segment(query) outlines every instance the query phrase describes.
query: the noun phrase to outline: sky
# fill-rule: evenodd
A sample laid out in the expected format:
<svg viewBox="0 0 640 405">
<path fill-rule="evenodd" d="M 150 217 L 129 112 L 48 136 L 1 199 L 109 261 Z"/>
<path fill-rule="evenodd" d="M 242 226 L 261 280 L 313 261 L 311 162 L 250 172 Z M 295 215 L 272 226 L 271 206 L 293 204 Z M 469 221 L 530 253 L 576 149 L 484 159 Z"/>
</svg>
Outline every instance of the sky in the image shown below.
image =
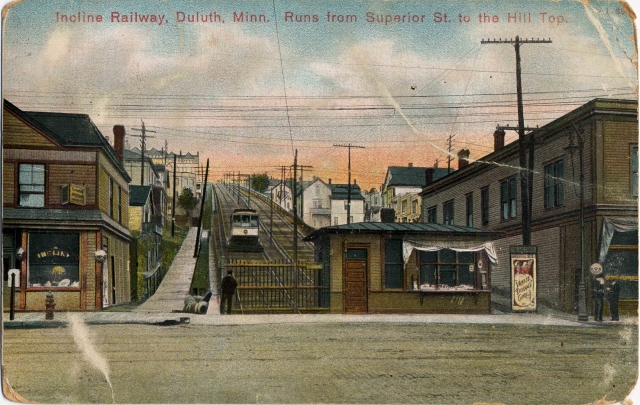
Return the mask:
<svg viewBox="0 0 640 405">
<path fill-rule="evenodd" d="M 491 153 L 496 125 L 517 125 L 515 53 L 513 44 L 481 44 L 482 39 L 546 38 L 552 43 L 530 43 L 521 45 L 522 81 L 526 127 L 542 126 L 597 97 L 637 99 L 637 55 L 633 18 L 618 2 L 600 0 L 512 2 L 362 1 L 175 1 L 27 0 L 4 8 L 2 63 L 2 96 L 25 111 L 50 111 L 88 114 L 104 135 L 112 137 L 112 125 L 123 124 L 129 135 L 138 135 L 142 121 L 150 132 L 147 147 L 163 148 L 166 141 L 171 152 L 200 152 L 203 165 L 210 158 L 210 180 L 220 179 L 226 172 L 267 173 L 279 179 L 281 166 L 292 166 L 295 154 L 307 181 L 314 175 L 338 184 L 347 182 L 348 149 L 337 145 L 362 146 L 351 150 L 351 177 L 363 188 L 380 188 L 388 166 L 446 167 L 450 156 L 452 168 L 457 167 L 456 151 L 469 148 L 473 160 Z M 516 131 L 507 131 L 507 144 L 517 139 Z M 237 21 L 240 16 L 256 16 L 257 22 Z M 139 138 L 129 137 L 130 147 L 139 146 Z M 189 22 L 189 16 L 214 20 Z"/>
</svg>

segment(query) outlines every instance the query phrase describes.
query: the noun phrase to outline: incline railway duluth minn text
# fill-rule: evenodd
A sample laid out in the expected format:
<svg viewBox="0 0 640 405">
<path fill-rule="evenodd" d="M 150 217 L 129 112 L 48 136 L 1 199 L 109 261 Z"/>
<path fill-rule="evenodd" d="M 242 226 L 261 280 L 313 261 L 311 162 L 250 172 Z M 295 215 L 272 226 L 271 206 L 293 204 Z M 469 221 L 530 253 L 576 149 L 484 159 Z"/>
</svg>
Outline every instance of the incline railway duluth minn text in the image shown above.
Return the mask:
<svg viewBox="0 0 640 405">
<path fill-rule="evenodd" d="M 455 14 L 439 11 L 429 15 L 425 14 L 409 12 L 398 14 L 381 14 L 368 11 L 362 15 L 352 14 L 342 14 L 329 11 L 321 14 L 303 14 L 286 11 L 282 15 L 282 20 L 286 23 L 363 23 L 384 25 L 405 24 L 444 23 L 475 23 L 484 24 L 505 22 L 511 24 L 517 24 L 537 22 L 546 24 L 557 25 L 567 24 L 569 20 L 563 15 L 554 15 L 547 12 L 530 13 L 524 12 L 507 13 L 503 16 L 486 12 L 482 12 L 475 15 Z M 164 14 L 147 14 L 134 11 L 127 12 L 111 11 L 108 16 L 80 11 L 73 13 L 66 13 L 56 12 L 56 23 L 128 23 L 166 25 L 172 21 Z M 217 11 L 188 13 L 181 11 L 176 11 L 173 22 L 178 23 L 210 23 L 223 24 L 228 22 L 233 23 L 268 23 L 272 21 L 265 13 L 259 14 L 242 11 L 232 11 L 226 16 Z"/>
</svg>

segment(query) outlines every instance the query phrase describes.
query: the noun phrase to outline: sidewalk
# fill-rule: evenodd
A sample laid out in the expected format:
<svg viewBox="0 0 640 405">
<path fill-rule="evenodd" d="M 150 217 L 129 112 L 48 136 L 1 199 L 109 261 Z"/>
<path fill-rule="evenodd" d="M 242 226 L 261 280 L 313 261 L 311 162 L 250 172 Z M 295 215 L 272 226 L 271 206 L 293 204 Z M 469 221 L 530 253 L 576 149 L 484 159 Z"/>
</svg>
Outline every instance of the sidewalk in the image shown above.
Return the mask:
<svg viewBox="0 0 640 405">
<path fill-rule="evenodd" d="M 548 314 L 524 313 L 517 314 L 483 315 L 427 314 L 369 314 L 355 315 L 333 314 L 293 314 L 271 315 L 238 315 L 198 314 L 163 312 L 76 312 L 88 324 L 143 324 L 169 326 L 182 324 L 203 325 L 240 325 L 297 323 L 314 324 L 347 323 L 413 324 L 452 324 L 485 325 L 521 325 L 580 327 L 599 327 L 638 326 L 638 317 L 621 317 L 619 322 L 606 321 L 600 322 L 580 322 L 569 314 L 561 317 Z M 29 313 L 16 313 L 14 322 L 7 320 L 8 314 L 4 313 L 4 329 L 21 328 L 67 327 L 67 312 L 56 312 L 54 321 L 44 321 L 44 312 L 31 312 Z"/>
<path fill-rule="evenodd" d="M 171 265 L 154 295 L 150 297 L 142 304 L 132 311 L 134 312 L 159 313 L 157 312 L 169 313 L 175 310 L 179 311 L 183 309 L 185 300 L 190 292 L 190 288 L 196 263 L 196 258 L 192 257 L 195 247 L 197 228 L 191 227 Z"/>
</svg>

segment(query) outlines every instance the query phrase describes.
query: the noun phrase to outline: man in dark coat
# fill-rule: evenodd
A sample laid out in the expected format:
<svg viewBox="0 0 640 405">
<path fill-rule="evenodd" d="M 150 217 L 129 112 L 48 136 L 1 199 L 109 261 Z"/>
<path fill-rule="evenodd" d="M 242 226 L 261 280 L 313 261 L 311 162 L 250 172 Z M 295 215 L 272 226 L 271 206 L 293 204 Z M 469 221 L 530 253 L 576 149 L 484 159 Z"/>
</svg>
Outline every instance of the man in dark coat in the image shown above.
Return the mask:
<svg viewBox="0 0 640 405">
<path fill-rule="evenodd" d="M 612 321 L 619 321 L 618 308 L 618 303 L 619 297 L 620 287 L 617 280 L 612 280 L 607 288 L 607 299 L 609 303 L 609 307 Z"/>
<path fill-rule="evenodd" d="M 223 279 L 221 285 L 220 315 L 225 313 L 225 303 L 226 305 L 227 314 L 231 314 L 231 310 L 233 298 L 237 287 L 237 283 L 232 274 L 232 270 L 228 270 L 226 275 Z"/>
<path fill-rule="evenodd" d="M 595 306 L 594 321 L 602 321 L 603 307 L 605 294 L 604 285 L 604 279 L 600 277 L 595 279 L 595 303 L 594 301 Z"/>
</svg>

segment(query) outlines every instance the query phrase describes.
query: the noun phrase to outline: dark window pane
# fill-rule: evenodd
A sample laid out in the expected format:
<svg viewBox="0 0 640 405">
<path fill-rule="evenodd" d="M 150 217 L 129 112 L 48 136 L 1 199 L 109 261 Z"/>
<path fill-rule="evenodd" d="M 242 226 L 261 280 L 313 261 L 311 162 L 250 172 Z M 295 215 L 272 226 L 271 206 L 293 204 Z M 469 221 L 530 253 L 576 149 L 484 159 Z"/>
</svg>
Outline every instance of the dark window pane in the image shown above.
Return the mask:
<svg viewBox="0 0 640 405">
<path fill-rule="evenodd" d="M 432 263 L 436 263 L 437 261 L 437 251 L 429 252 L 424 251 L 420 251 L 420 260 L 421 262 Z"/>
<path fill-rule="evenodd" d="M 456 261 L 456 252 L 452 250 L 448 249 L 443 249 L 439 251 L 440 255 L 439 259 L 440 263 L 455 263 Z"/>
<path fill-rule="evenodd" d="M 365 249 L 347 249 L 346 258 L 349 259 L 366 259 L 367 257 L 367 250 Z"/>
<path fill-rule="evenodd" d="M 447 265 L 441 265 L 440 268 L 440 273 L 439 284 L 441 285 L 456 286 L 456 270 L 455 266 Z"/>
<path fill-rule="evenodd" d="M 473 271 L 470 271 L 470 265 L 459 265 L 458 268 L 458 285 L 466 285 L 473 286 Z"/>
<path fill-rule="evenodd" d="M 385 288 L 402 288 L 403 265 L 399 264 L 385 264 Z"/>
<path fill-rule="evenodd" d="M 473 264 L 474 260 L 474 252 L 458 252 L 458 263 L 469 264 Z"/>
<path fill-rule="evenodd" d="M 420 268 L 420 284 L 428 284 L 435 285 L 437 282 L 437 268 L 435 264 L 429 264 L 427 265 L 422 265 Z"/>
</svg>

